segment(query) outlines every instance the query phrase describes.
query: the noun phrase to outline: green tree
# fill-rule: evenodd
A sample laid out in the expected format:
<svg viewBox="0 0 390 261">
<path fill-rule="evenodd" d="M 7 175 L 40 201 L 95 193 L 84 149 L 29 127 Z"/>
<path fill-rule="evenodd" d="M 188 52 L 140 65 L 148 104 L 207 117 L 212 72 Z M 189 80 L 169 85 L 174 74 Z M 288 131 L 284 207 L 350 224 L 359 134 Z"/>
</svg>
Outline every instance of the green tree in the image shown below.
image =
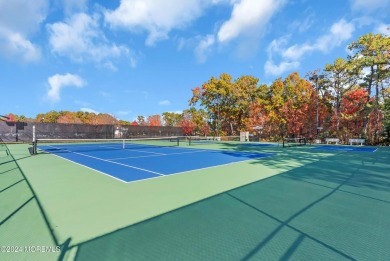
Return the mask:
<svg viewBox="0 0 390 261">
<path fill-rule="evenodd" d="M 352 42 L 349 46 L 349 49 L 354 53 L 350 58 L 350 62 L 361 69 L 362 72 L 364 70 L 368 73 L 361 75 L 360 81 L 362 81 L 361 85 L 365 88 L 368 94 L 364 111 L 364 116 L 363 135 L 367 136 L 367 129 L 371 112 L 373 113 L 375 118 L 374 125 L 374 136 L 370 138 L 372 143 L 378 143 L 379 139 L 378 133 L 380 128 L 380 112 L 379 110 L 381 101 L 380 94 L 383 89 L 389 88 L 383 84 L 387 82 L 390 76 L 390 37 L 379 34 L 374 34 L 370 33 L 360 37 L 357 41 Z M 374 101 L 372 105 L 369 103 L 370 95 L 373 95 Z"/>
<path fill-rule="evenodd" d="M 191 107 L 188 109 L 183 111 L 182 115 L 181 116 L 182 120 L 184 118 L 186 119 L 186 123 L 190 122 L 194 124 L 194 128 L 192 131 L 198 134 L 200 133 L 205 136 L 205 132 L 210 131 L 204 125 L 208 125 L 208 121 L 210 117 L 210 116 L 205 110 L 201 109 L 197 110 L 195 107 Z"/>
<path fill-rule="evenodd" d="M 322 85 L 326 91 L 330 94 L 331 104 L 334 109 L 335 126 L 336 132 L 336 136 L 339 137 L 340 121 L 340 111 L 341 101 L 345 93 L 349 91 L 351 88 L 357 84 L 359 73 L 359 68 L 352 63 L 345 60 L 341 58 L 337 58 L 333 64 L 326 64 L 324 71 L 325 78 L 322 82 Z"/>
<path fill-rule="evenodd" d="M 191 106 L 199 103 L 203 107 L 209 112 L 217 132 L 221 130 L 221 129 L 234 135 L 235 132 L 245 128 L 247 119 L 249 115 L 249 108 L 259 93 L 258 79 L 252 76 L 242 76 L 233 82 L 232 77 L 228 74 L 224 73 L 218 78 L 213 77 L 207 82 L 202 85 L 202 87 L 198 87 L 192 90 L 193 94 L 189 104 Z"/>
<path fill-rule="evenodd" d="M 52 123 L 56 123 L 58 119 L 61 115 L 59 112 L 55 111 L 51 111 L 43 114 L 38 114 L 36 118 L 37 121 L 40 122 Z"/>
<path fill-rule="evenodd" d="M 170 112 L 163 112 L 162 114 L 162 118 L 165 126 L 179 126 L 179 123 L 180 125 L 182 115 L 180 113 Z"/>
<path fill-rule="evenodd" d="M 144 116 L 137 116 L 137 121 L 138 125 L 142 126 L 146 126 L 147 124 Z"/>
</svg>

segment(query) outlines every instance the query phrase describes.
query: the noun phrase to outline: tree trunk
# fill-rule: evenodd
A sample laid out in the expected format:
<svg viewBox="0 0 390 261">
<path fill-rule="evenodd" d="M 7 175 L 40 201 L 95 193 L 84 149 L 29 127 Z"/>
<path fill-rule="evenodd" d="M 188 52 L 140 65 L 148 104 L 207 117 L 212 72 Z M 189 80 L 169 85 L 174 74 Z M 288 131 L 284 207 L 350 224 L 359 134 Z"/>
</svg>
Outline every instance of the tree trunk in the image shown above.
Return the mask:
<svg viewBox="0 0 390 261">
<path fill-rule="evenodd" d="M 374 72 L 374 67 L 372 64 L 370 68 L 370 72 L 369 79 L 367 89 L 367 98 L 364 110 L 364 123 L 362 133 L 365 136 L 367 136 L 367 128 L 369 117 L 370 110 L 369 105 L 373 80 Z"/>
</svg>

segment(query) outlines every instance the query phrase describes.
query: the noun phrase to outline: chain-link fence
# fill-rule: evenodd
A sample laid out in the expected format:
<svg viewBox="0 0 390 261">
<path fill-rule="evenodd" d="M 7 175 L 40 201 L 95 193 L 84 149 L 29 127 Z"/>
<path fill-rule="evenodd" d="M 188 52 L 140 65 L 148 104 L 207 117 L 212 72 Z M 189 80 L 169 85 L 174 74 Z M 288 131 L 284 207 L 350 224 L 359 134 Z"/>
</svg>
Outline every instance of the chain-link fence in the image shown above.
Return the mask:
<svg viewBox="0 0 390 261">
<path fill-rule="evenodd" d="M 0 139 L 6 142 L 31 142 L 33 139 L 34 127 L 35 129 L 35 138 L 38 139 L 106 139 L 121 138 L 146 137 L 153 137 L 182 136 L 183 134 L 182 128 L 178 127 L 162 126 L 141 126 L 119 125 L 99 125 L 77 124 L 42 123 L 18 122 L 0 122 Z"/>
</svg>

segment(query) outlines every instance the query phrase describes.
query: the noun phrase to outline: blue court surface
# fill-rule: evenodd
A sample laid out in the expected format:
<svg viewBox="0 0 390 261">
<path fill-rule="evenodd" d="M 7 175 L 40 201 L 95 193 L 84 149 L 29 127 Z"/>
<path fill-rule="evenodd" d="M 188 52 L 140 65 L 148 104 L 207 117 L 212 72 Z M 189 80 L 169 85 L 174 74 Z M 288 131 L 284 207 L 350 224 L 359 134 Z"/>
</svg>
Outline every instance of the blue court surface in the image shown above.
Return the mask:
<svg viewBox="0 0 390 261">
<path fill-rule="evenodd" d="M 312 149 L 318 150 L 322 150 L 339 151 L 343 151 L 360 152 L 374 152 L 378 149 L 377 148 L 369 147 L 361 147 L 343 146 L 339 146 L 328 145 L 324 146 L 315 147 Z"/>
<path fill-rule="evenodd" d="M 42 145 L 37 147 L 41 150 L 50 153 L 84 166 L 98 171 L 125 182 L 130 182 L 160 177 L 206 168 L 255 159 L 258 159 L 275 155 L 270 153 L 237 152 L 233 151 L 198 149 L 193 149 L 177 147 L 165 147 L 142 145 L 135 144 L 124 149 L 118 144 L 106 144 L 102 145 L 96 144 L 68 144 L 64 145 Z"/>
</svg>

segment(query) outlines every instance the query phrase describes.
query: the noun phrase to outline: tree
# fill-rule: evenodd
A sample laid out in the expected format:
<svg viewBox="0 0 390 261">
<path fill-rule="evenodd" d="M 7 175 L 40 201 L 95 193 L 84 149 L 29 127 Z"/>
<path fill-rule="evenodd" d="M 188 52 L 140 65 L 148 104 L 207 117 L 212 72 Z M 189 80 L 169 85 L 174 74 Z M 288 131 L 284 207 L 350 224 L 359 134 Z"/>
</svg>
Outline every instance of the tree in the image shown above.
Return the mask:
<svg viewBox="0 0 390 261">
<path fill-rule="evenodd" d="M 334 118 L 335 124 L 336 136 L 339 137 L 340 121 L 340 113 L 341 101 L 345 93 L 349 91 L 352 87 L 356 85 L 357 83 L 359 72 L 359 68 L 352 63 L 345 60 L 341 58 L 337 58 L 333 64 L 326 64 L 324 71 L 325 77 L 323 85 L 330 95 L 330 102 L 334 109 Z"/>
<path fill-rule="evenodd" d="M 12 113 L 7 114 L 9 115 L 5 115 L 7 116 L 6 121 L 9 122 L 16 122 L 17 120 L 17 116 Z"/>
<path fill-rule="evenodd" d="M 361 132 L 364 127 L 364 123 L 365 119 L 364 109 L 366 105 L 366 101 L 369 96 L 366 90 L 361 88 L 354 88 L 346 93 L 343 98 L 341 102 L 341 126 L 343 129 L 343 135 L 342 139 L 346 142 L 349 138 L 358 136 Z"/>
<path fill-rule="evenodd" d="M 146 126 L 147 124 L 145 120 L 145 117 L 143 116 L 137 116 L 137 121 L 138 125 L 142 126 Z"/>
<path fill-rule="evenodd" d="M 364 121 L 362 134 L 366 137 L 370 114 L 373 113 L 375 114 L 374 128 L 373 137 L 369 137 L 372 143 L 378 143 L 379 136 L 378 136 L 380 125 L 380 115 L 379 110 L 381 101 L 380 96 L 381 89 L 387 88 L 383 84 L 390 78 L 390 38 L 380 34 L 374 34 L 370 33 L 360 37 L 357 41 L 352 42 L 349 46 L 349 49 L 354 53 L 350 58 L 350 62 L 361 69 L 361 71 L 366 70 L 366 74 L 361 75 L 360 79 L 361 81 L 361 86 L 365 88 L 368 94 L 364 110 Z M 372 105 L 369 104 L 370 96 L 373 92 L 374 100 Z"/>
<path fill-rule="evenodd" d="M 61 116 L 59 112 L 55 111 L 50 111 L 50 112 L 43 114 L 38 114 L 36 118 L 37 121 L 40 122 L 52 123 L 56 123 L 59 117 Z"/>
<path fill-rule="evenodd" d="M 80 124 L 82 123 L 81 119 L 78 118 L 76 114 L 77 113 L 69 112 L 65 112 L 60 116 L 58 117 L 57 122 L 58 123 L 75 124 Z"/>
<path fill-rule="evenodd" d="M 184 135 L 192 135 L 194 130 L 195 130 L 196 126 L 196 124 L 194 123 L 190 114 L 183 113 L 183 116 L 180 123 L 180 127 L 182 127 Z"/>
<path fill-rule="evenodd" d="M 384 125 L 384 133 L 383 131 L 384 140 L 385 144 L 390 145 L 390 98 L 387 98 L 387 96 L 384 100 L 383 109 L 384 117 L 383 121 Z M 390 90 L 389 93 L 390 95 Z"/>
<path fill-rule="evenodd" d="M 116 118 L 109 114 L 105 113 L 99 113 L 96 117 L 96 123 L 94 124 L 117 124 L 118 122 L 118 120 Z"/>
<path fill-rule="evenodd" d="M 198 134 L 200 133 L 200 134 L 204 135 L 204 133 L 202 130 L 202 125 L 203 127 L 206 123 L 208 126 L 208 121 L 210 117 L 210 116 L 205 110 L 201 109 L 197 110 L 195 107 L 191 107 L 188 109 L 183 111 L 181 118 L 186 118 L 191 120 L 191 122 L 195 124 L 194 132 Z"/>
<path fill-rule="evenodd" d="M 137 124 L 135 125 L 139 125 L 136 123 L 136 121 L 132 122 L 131 122 L 124 120 L 119 120 L 118 124 L 123 125 L 133 125 L 134 122 Z"/>
<path fill-rule="evenodd" d="M 162 117 L 164 124 L 164 126 L 179 126 L 181 119 L 181 115 L 180 113 L 170 112 L 164 112 L 163 114 L 162 112 Z"/>
<path fill-rule="evenodd" d="M 215 129 L 217 132 L 221 129 L 232 134 L 244 128 L 245 128 L 245 122 L 248 118 L 250 106 L 257 96 L 259 87 L 258 85 L 259 79 L 252 76 L 242 76 L 233 82 L 232 77 L 228 74 L 224 73 L 218 78 L 213 77 L 207 82 L 203 84 L 201 88 L 199 87 L 192 89 L 193 95 L 190 101 L 190 106 L 196 105 L 198 103 L 208 111 L 214 122 Z"/>
<path fill-rule="evenodd" d="M 154 115 L 148 116 L 147 121 L 147 125 L 150 126 L 162 126 L 161 117 L 160 115 L 156 114 Z"/>
<path fill-rule="evenodd" d="M 200 128 L 201 131 L 204 136 L 208 136 L 211 131 L 210 125 L 207 123 L 203 123 L 201 127 Z"/>
</svg>

